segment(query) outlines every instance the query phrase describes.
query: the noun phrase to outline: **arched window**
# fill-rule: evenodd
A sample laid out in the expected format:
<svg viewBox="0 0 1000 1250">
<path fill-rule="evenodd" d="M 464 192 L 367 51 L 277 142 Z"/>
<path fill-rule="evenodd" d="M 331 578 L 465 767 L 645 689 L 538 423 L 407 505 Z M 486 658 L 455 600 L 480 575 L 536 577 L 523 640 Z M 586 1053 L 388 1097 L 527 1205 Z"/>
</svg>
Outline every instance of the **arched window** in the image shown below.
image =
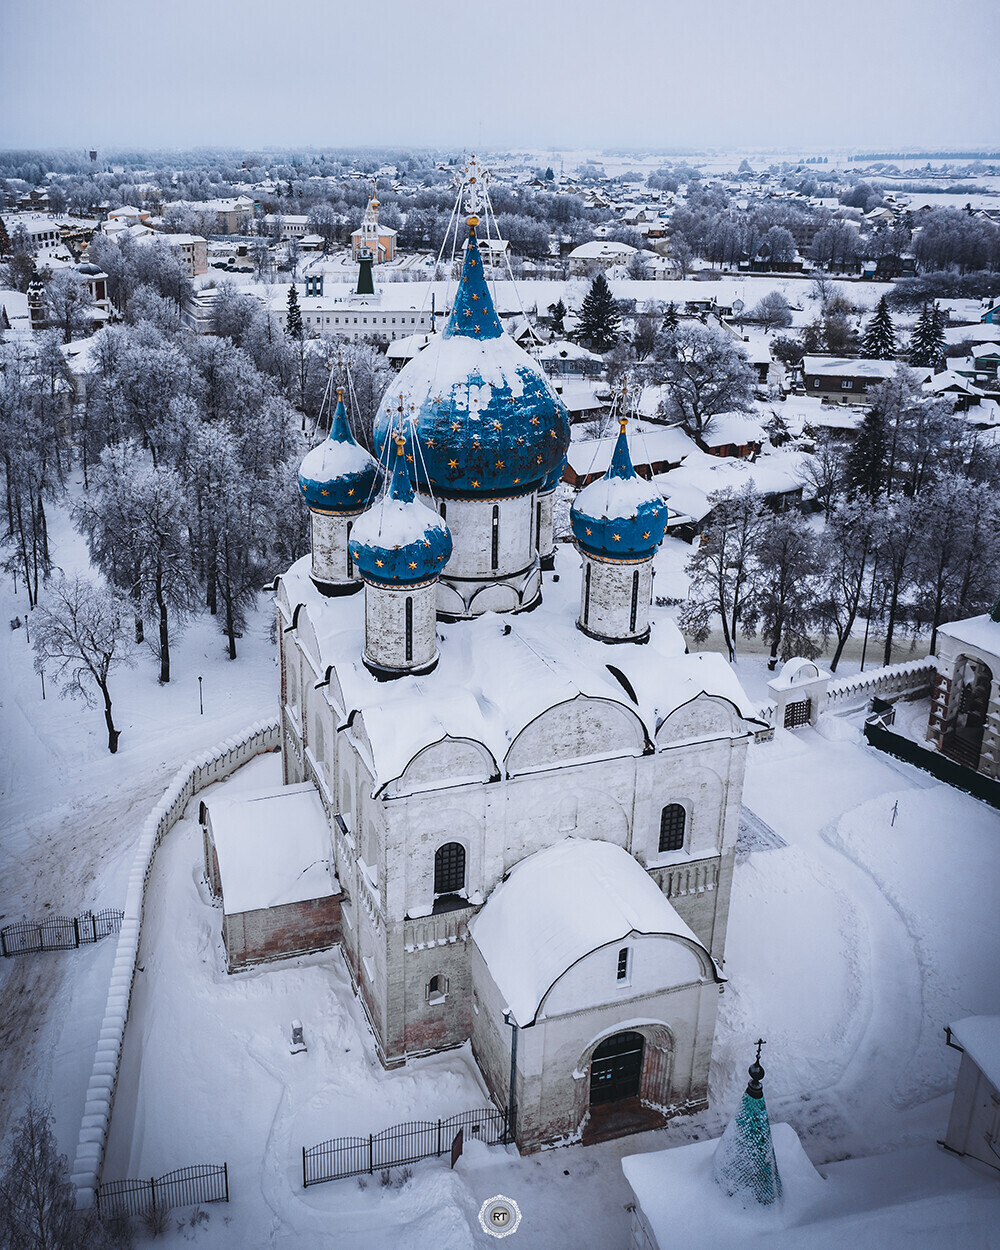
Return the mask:
<svg viewBox="0 0 1000 1250">
<path fill-rule="evenodd" d="M 346 528 L 347 574 L 349 578 L 353 578 L 354 574 L 354 565 L 350 545 L 351 532 L 353 527 L 353 522 L 349 521 Z"/>
<path fill-rule="evenodd" d="M 289 660 L 287 665 L 286 680 L 286 703 L 289 708 L 295 708 L 298 701 L 298 683 L 294 657 Z"/>
<path fill-rule="evenodd" d="M 465 884 L 466 852 L 461 844 L 450 842 L 439 847 L 435 855 L 434 876 L 434 895 L 454 894 L 463 891 Z"/>
<path fill-rule="evenodd" d="M 314 718 L 313 751 L 314 758 L 318 766 L 322 769 L 325 763 L 325 742 L 324 731 L 321 717 L 318 711 Z"/>
<path fill-rule="evenodd" d="M 499 562 L 499 540 L 500 512 L 499 505 L 494 505 L 492 509 L 491 548 L 491 569 L 497 569 Z"/>
<path fill-rule="evenodd" d="M 406 662 L 412 662 L 413 654 L 413 606 L 412 597 L 407 596 L 405 600 L 405 658 Z"/>
<path fill-rule="evenodd" d="M 428 1002 L 432 1004 L 444 1002 L 448 994 L 449 984 L 448 978 L 439 974 L 432 977 L 428 982 L 426 988 L 425 996 Z"/>
<path fill-rule="evenodd" d="M 674 803 L 666 806 L 662 809 L 660 824 L 659 843 L 658 848 L 660 853 L 682 849 L 684 844 L 686 817 L 686 812 L 682 805 Z"/>
</svg>

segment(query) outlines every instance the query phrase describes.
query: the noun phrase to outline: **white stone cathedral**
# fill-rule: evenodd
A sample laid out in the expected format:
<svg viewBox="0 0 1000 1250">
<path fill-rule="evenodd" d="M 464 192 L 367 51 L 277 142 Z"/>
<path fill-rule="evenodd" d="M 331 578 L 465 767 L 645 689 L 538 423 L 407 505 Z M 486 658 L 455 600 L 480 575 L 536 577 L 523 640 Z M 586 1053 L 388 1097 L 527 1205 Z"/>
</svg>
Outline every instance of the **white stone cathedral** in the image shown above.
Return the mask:
<svg viewBox="0 0 1000 1250">
<path fill-rule="evenodd" d="M 327 814 L 340 908 L 339 939 L 386 1065 L 468 1041 L 497 1104 L 513 1108 L 520 1148 L 643 1127 L 706 1102 L 751 712 L 729 664 L 718 654 L 689 654 L 673 622 L 652 608 L 652 560 L 664 534 L 668 511 L 658 492 L 633 471 L 624 422 L 609 472 L 579 493 L 571 514 L 575 545 L 554 550 L 552 504 L 570 438 L 567 414 L 536 365 L 502 330 L 484 277 L 472 214 L 463 271 L 449 325 L 394 379 L 374 423 L 375 458 L 353 441 L 341 401 L 329 437 L 303 460 L 299 485 L 312 514 L 312 551 L 277 580 L 285 784 L 312 783 Z"/>
</svg>

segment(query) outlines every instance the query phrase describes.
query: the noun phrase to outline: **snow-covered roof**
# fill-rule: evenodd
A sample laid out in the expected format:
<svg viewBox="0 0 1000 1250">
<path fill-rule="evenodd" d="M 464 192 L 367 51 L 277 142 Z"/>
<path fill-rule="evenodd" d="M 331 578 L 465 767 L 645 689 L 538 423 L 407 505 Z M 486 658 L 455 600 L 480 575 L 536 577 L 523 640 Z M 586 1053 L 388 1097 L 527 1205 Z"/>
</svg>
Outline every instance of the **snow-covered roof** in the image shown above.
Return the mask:
<svg viewBox="0 0 1000 1250">
<path fill-rule="evenodd" d="M 961 642 L 974 646 L 986 653 L 1000 657 L 1000 623 L 993 621 L 987 613 L 974 617 L 942 624 L 938 631 Z"/>
<path fill-rule="evenodd" d="M 957 390 L 969 395 L 982 395 L 983 391 L 976 387 L 966 378 L 952 370 L 947 369 L 936 375 L 925 384 L 925 388 L 932 393 L 937 394 L 950 390 Z"/>
<path fill-rule="evenodd" d="M 636 431 L 631 438 L 631 454 L 634 465 L 643 465 L 666 462 L 679 462 L 697 449 L 690 437 L 677 427 L 667 427 L 656 431 Z M 605 472 L 610 464 L 618 436 L 594 440 L 572 442 L 567 453 L 567 462 L 576 474 L 583 475 Z"/>
<path fill-rule="evenodd" d="M 211 835 L 216 850 L 226 915 L 230 915 L 329 896 L 339 891 L 339 885 L 329 866 L 331 854 L 329 824 L 316 788 L 310 781 L 237 799 L 216 798 L 206 804 Z"/>
<path fill-rule="evenodd" d="M 594 241 L 582 244 L 573 249 L 569 254 L 569 259 L 606 259 L 613 256 L 624 258 L 635 254 L 638 249 L 627 244 L 605 240 L 594 240 Z"/>
<path fill-rule="evenodd" d="M 767 495 L 787 494 L 801 488 L 804 454 L 790 449 L 783 449 L 762 456 L 753 462 L 744 459 L 715 457 L 703 452 L 695 452 L 679 467 L 654 477 L 672 512 L 685 514 L 699 521 L 710 512 L 708 497 L 713 492 L 728 489 L 739 490 L 749 482 L 760 492 Z"/>
<path fill-rule="evenodd" d="M 661 720 L 702 693 L 727 699 L 745 719 L 756 714 L 731 667 L 719 653 L 685 654 L 685 641 L 664 609 L 652 608 L 650 642 L 610 648 L 576 629 L 580 591 L 580 556 L 561 543 L 555 556 L 559 580 L 546 576 L 543 602 L 534 612 L 498 617 L 490 612 L 476 619 L 439 626 L 439 663 L 431 674 L 380 683 L 364 665 L 365 628 L 363 595 L 327 600 L 310 580 L 310 556 L 301 559 L 279 578 L 279 603 L 284 599 L 289 616 L 302 604 L 296 619 L 303 644 L 321 675 L 334 665 L 343 699 L 343 732 L 353 740 L 373 775 L 375 792 L 402 776 L 411 760 L 426 747 L 450 737 L 481 743 L 492 760 L 487 777 L 500 768 L 519 735 L 531 722 L 555 706 L 583 697 L 616 705 L 626 713 L 623 723 L 633 723 L 636 738 L 652 741 Z M 630 749 L 602 741 L 593 743 L 594 754 Z M 625 676 L 638 702 L 633 699 L 608 667 L 611 662 Z"/>
<path fill-rule="evenodd" d="M 581 412 L 597 410 L 604 407 L 605 401 L 599 398 L 592 384 L 584 380 L 565 377 L 552 379 L 552 388 L 561 400 L 569 412 Z"/>
<path fill-rule="evenodd" d="M 804 356 L 802 362 L 803 372 L 810 375 L 859 377 L 875 379 L 884 379 L 892 377 L 898 368 L 898 362 L 892 361 L 856 358 L 839 358 L 824 356 Z M 929 377 L 934 373 L 929 369 L 918 369 L 917 372 Z"/>
<path fill-rule="evenodd" d="M 522 1028 L 532 1023 L 550 987 L 583 956 L 635 933 L 677 936 L 698 950 L 704 948 L 650 876 L 626 850 L 611 843 L 570 837 L 521 861 L 495 889 L 483 908 L 469 923 L 469 929 L 509 1010 Z"/>
<path fill-rule="evenodd" d="M 1000 1091 L 1000 1015 L 966 1017 L 950 1026 L 952 1036 L 962 1047 L 994 1088 Z"/>
<path fill-rule="evenodd" d="M 716 414 L 711 417 L 701 437 L 706 446 L 715 447 L 763 442 L 765 437 L 761 424 L 754 416 L 739 412 Z"/>
<path fill-rule="evenodd" d="M 578 359 L 594 361 L 603 366 L 603 358 L 598 354 L 590 351 L 580 345 L 561 338 L 537 349 L 532 353 L 536 359 L 543 361 L 551 359 Z"/>
</svg>

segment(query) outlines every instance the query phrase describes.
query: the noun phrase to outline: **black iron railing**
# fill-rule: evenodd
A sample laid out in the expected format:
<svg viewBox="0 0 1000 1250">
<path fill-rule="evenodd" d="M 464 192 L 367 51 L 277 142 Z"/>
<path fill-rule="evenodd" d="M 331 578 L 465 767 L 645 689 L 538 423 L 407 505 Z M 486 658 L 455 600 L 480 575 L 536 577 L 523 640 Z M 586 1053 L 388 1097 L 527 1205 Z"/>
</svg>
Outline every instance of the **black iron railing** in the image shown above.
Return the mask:
<svg viewBox="0 0 1000 1250">
<path fill-rule="evenodd" d="M 220 1165 L 190 1165 L 149 1180 L 129 1179 L 100 1183 L 97 1192 L 97 1204 L 102 1215 L 138 1216 L 156 1208 L 163 1209 L 192 1206 L 202 1203 L 229 1201 L 228 1171 L 227 1163 Z"/>
<path fill-rule="evenodd" d="M 450 1152 L 455 1138 L 461 1130 L 465 1143 L 474 1138 L 490 1146 L 508 1141 L 506 1114 L 494 1107 L 457 1114 L 446 1119 L 399 1124 L 367 1137 L 343 1137 L 326 1141 L 302 1150 L 303 1187 L 323 1182 L 382 1170 Z"/>
<path fill-rule="evenodd" d="M 51 916 L 39 921 L 18 922 L 0 929 L 0 952 L 4 956 L 12 956 L 41 951 L 74 949 L 84 944 L 92 943 L 120 930 L 124 913 L 117 909 L 106 909 L 96 913 L 86 912 L 77 917 Z"/>
</svg>

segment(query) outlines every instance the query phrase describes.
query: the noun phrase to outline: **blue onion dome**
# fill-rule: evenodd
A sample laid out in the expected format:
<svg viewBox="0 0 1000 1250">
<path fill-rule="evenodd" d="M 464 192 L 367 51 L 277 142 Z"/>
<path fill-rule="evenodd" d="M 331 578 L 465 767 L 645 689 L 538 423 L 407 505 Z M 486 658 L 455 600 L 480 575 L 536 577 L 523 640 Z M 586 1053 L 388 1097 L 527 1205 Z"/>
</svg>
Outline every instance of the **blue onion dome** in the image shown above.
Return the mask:
<svg viewBox="0 0 1000 1250">
<path fill-rule="evenodd" d="M 385 394 L 374 422 L 374 441 L 379 453 L 398 422 L 394 415 L 401 403 L 412 418 L 406 433 L 411 472 L 418 488 L 446 498 L 491 498 L 526 494 L 538 488 L 544 479 L 563 462 L 570 438 L 568 414 L 535 361 L 502 330 L 485 278 L 475 230 L 479 218 L 469 216 L 470 232 L 458 291 L 446 329 L 401 370 Z"/>
<path fill-rule="evenodd" d="M 452 539 L 444 520 L 433 510 L 415 498 L 408 472 L 404 440 L 398 436 L 396 458 L 388 490 L 353 526 L 349 546 L 351 555 L 364 581 L 382 586 L 413 586 L 434 579 L 445 566 L 452 552 Z"/>
<path fill-rule="evenodd" d="M 358 444 L 351 433 L 343 400 L 343 390 L 338 388 L 338 401 L 328 438 L 307 453 L 301 464 L 299 472 L 299 489 L 306 503 L 312 511 L 339 514 L 350 514 L 362 511 L 381 482 L 379 466 L 372 456 Z"/>
<path fill-rule="evenodd" d="M 611 462 L 606 473 L 579 492 L 571 508 L 571 524 L 575 539 L 583 551 L 599 558 L 632 562 L 650 558 L 664 537 L 668 518 L 668 507 L 656 487 L 638 476 L 632 463 L 625 433 L 628 420 L 622 419 Z"/>
<path fill-rule="evenodd" d="M 560 463 L 547 474 L 538 489 L 540 493 L 548 493 L 554 491 L 562 479 L 566 464 L 565 455 Z"/>
</svg>

